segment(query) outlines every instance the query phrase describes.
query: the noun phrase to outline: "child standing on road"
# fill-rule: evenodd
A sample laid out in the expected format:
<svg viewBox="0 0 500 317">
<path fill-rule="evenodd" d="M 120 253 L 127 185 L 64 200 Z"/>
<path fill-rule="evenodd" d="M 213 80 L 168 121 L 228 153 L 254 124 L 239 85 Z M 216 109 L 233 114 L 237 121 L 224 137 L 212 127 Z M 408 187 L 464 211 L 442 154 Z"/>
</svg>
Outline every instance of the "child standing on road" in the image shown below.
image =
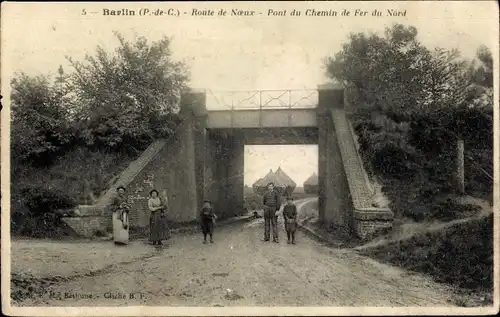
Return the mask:
<svg viewBox="0 0 500 317">
<path fill-rule="evenodd" d="M 209 200 L 205 200 L 203 206 L 202 205 L 201 218 L 201 226 L 204 237 L 204 239 L 203 243 L 206 244 L 207 242 L 207 235 L 211 236 L 210 237 L 210 243 L 214 243 L 213 240 L 213 230 L 215 221 L 217 218 L 214 212 L 211 204 Z"/>
<path fill-rule="evenodd" d="M 285 225 L 285 229 L 287 233 L 288 241 L 287 243 L 290 244 L 290 243 L 295 244 L 295 235 L 297 224 L 297 209 L 295 205 L 294 203 L 293 205 L 293 198 L 289 196 L 287 199 L 287 203 L 284 207 L 283 212 L 284 221 Z"/>
</svg>

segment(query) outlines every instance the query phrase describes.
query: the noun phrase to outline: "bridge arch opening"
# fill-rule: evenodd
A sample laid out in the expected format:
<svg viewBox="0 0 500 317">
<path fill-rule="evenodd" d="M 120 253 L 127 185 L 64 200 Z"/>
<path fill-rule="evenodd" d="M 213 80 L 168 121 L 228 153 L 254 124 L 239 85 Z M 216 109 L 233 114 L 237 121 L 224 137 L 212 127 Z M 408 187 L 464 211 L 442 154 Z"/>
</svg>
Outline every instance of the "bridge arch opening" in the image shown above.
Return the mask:
<svg viewBox="0 0 500 317">
<path fill-rule="evenodd" d="M 204 199 L 210 199 L 220 215 L 229 217 L 244 213 L 245 163 L 245 147 L 255 145 L 313 145 L 317 146 L 318 206 L 318 217 L 323 224 L 343 231 L 354 232 L 360 236 L 365 236 L 382 228 L 390 227 L 393 215 L 389 208 L 379 208 L 373 205 L 372 200 L 373 192 L 363 167 L 362 161 L 357 152 L 355 136 L 350 125 L 344 104 L 344 91 L 331 85 L 320 85 L 317 90 L 317 99 L 303 96 L 295 100 L 294 91 L 253 91 L 245 92 L 245 98 L 237 102 L 232 98 L 239 93 L 228 93 L 232 99 L 229 106 L 216 109 L 208 109 L 206 92 L 193 92 L 184 99 L 186 106 L 184 111 L 194 119 L 187 128 L 194 128 L 195 134 L 187 134 L 186 139 L 194 138 L 196 159 L 185 163 L 195 168 L 195 176 L 191 180 L 196 190 L 197 205 L 201 205 Z M 224 98 L 215 98 L 220 101 Z"/>
<path fill-rule="evenodd" d="M 280 127 L 276 128 L 250 128 L 228 129 L 215 128 L 207 129 L 206 137 L 208 158 L 205 162 L 205 181 L 208 185 L 205 189 L 205 197 L 215 202 L 220 213 L 225 216 L 234 216 L 239 212 L 245 210 L 245 193 L 253 192 L 253 185 L 258 178 L 263 178 L 271 169 L 275 172 L 280 169 L 280 173 L 287 175 L 282 177 L 291 178 L 301 192 L 303 193 L 303 183 L 314 174 L 320 174 L 318 152 L 318 129 L 314 127 Z"/>
</svg>

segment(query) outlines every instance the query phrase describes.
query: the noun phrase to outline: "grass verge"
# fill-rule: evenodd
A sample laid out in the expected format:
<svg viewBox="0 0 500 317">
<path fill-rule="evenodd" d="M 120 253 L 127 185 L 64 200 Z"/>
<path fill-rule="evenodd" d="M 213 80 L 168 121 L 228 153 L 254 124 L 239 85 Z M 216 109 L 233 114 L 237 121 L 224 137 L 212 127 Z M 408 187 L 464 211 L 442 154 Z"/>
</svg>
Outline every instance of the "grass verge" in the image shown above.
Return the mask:
<svg viewBox="0 0 500 317">
<path fill-rule="evenodd" d="M 470 219 L 469 221 L 454 224 L 440 230 L 434 230 L 417 234 L 407 239 L 393 241 L 369 248 L 360 249 L 361 254 L 374 258 L 383 262 L 393 264 L 412 271 L 424 273 L 433 277 L 436 281 L 453 285 L 458 287 L 462 293 L 467 292 L 471 294 L 491 294 L 493 290 L 493 214 Z M 490 302 L 491 298 L 484 298 L 484 301 Z"/>
</svg>

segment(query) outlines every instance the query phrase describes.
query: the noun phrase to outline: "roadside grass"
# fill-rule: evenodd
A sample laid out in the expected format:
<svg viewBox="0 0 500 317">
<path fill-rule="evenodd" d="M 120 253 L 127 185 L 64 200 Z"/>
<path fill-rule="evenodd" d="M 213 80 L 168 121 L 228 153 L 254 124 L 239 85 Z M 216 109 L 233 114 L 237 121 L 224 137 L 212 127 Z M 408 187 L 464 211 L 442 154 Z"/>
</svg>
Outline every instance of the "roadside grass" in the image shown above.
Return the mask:
<svg viewBox="0 0 500 317">
<path fill-rule="evenodd" d="M 491 295 L 493 291 L 493 213 L 488 214 L 452 224 L 448 226 L 417 233 L 405 239 L 391 240 L 368 247 L 359 249 L 360 254 L 413 271 L 427 274 L 431 276 L 438 282 L 454 285 L 463 292 Z M 490 302 L 492 296 L 487 296 L 483 301 Z M 465 307 L 468 303 L 462 303 Z"/>
</svg>

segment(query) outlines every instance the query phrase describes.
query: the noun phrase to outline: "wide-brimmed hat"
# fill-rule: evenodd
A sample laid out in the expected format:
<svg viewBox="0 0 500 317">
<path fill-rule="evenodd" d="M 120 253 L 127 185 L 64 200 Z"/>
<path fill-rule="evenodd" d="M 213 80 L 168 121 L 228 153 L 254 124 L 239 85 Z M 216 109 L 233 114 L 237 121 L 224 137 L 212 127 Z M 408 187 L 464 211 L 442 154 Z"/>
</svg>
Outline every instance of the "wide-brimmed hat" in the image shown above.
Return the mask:
<svg viewBox="0 0 500 317">
<path fill-rule="evenodd" d="M 126 188 L 123 186 L 119 186 L 115 189 L 118 191 L 120 189 L 124 189 L 122 190 L 126 191 Z"/>
</svg>

